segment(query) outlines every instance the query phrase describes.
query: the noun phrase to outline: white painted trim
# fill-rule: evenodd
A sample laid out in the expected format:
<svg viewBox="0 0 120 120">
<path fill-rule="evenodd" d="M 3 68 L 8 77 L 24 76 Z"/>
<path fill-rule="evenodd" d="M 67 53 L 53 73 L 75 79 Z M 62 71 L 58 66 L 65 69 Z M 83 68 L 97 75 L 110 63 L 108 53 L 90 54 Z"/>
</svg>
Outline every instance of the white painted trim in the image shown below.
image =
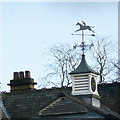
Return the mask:
<svg viewBox="0 0 120 120">
<path fill-rule="evenodd" d="M 87 89 L 86 91 L 82 92 L 81 93 L 77 91 L 75 92 L 72 91 L 72 95 L 89 95 L 90 93 L 89 94 Z"/>
<path fill-rule="evenodd" d="M 93 74 L 91 74 L 89 78 L 90 78 L 89 83 L 90 81 L 90 92 L 95 95 L 99 95 L 98 92 L 97 79 L 97 75 Z M 91 78 L 94 77 L 96 81 L 96 90 L 93 92 L 91 89 Z"/>
<path fill-rule="evenodd" d="M 84 77 L 78 77 L 80 78 L 76 77 L 78 78 L 74 78 L 74 80 L 81 80 L 79 79 L 84 80 L 88 80 L 88 77 L 82 78 Z"/>
<path fill-rule="evenodd" d="M 78 76 L 83 76 L 91 74 L 89 73 L 83 73 L 81 74 L 72 74 L 71 77 Z"/>
<path fill-rule="evenodd" d="M 75 83 L 74 85 L 79 86 L 80 84 L 80 86 L 88 84 L 88 82 L 83 82 L 79 83 Z"/>
<path fill-rule="evenodd" d="M 11 117 L 8 112 L 2 101 L 1 102 L 0 107 L 1 107 L 8 120 L 11 120 Z"/>
<path fill-rule="evenodd" d="M 88 82 L 88 79 L 77 79 L 79 80 L 74 79 L 75 82 Z"/>
</svg>

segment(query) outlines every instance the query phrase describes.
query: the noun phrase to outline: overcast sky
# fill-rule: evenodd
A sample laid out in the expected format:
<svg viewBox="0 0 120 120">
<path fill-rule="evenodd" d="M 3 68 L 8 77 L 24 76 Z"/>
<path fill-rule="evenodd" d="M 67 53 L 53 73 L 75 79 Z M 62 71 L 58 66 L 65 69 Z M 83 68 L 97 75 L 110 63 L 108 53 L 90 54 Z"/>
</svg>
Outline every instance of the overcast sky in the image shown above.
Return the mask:
<svg viewBox="0 0 120 120">
<path fill-rule="evenodd" d="M 78 28 L 76 25 L 77 22 L 85 21 L 87 25 L 91 25 L 95 27 L 96 36 L 111 36 L 113 44 L 117 44 L 118 38 L 118 2 L 84 2 L 61 2 L 57 3 L 51 2 L 23 2 L 19 3 L 11 2 L 7 2 L 5 3 L 1 3 L 2 11 L 2 16 L 1 14 L 2 22 L 2 60 L 2 78 L 1 85 L 3 91 L 7 91 L 10 89 L 7 85 L 13 77 L 13 72 L 17 72 L 22 71 L 29 70 L 31 71 L 31 75 L 38 83 L 39 78 L 44 75 L 46 69 L 46 65 L 48 64 L 49 55 L 48 48 L 53 45 L 59 43 L 69 43 L 72 45 L 77 42 L 81 42 L 80 36 L 75 37 L 71 35 Z M 86 38 L 86 42 L 89 43 L 89 42 Z"/>
</svg>

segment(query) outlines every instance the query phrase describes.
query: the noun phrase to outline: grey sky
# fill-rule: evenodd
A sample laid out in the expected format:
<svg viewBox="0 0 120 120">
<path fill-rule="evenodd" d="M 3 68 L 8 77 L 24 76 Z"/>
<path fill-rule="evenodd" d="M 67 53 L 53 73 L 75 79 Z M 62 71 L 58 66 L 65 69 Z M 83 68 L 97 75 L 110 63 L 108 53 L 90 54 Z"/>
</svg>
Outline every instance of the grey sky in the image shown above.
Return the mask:
<svg viewBox="0 0 120 120">
<path fill-rule="evenodd" d="M 7 87 L 7 83 L 9 83 L 12 78 L 13 72 L 18 71 L 31 70 L 31 76 L 38 82 L 39 78 L 44 75 L 49 58 L 48 47 L 58 43 L 70 43 L 71 45 L 76 42 L 80 42 L 81 40 L 78 36 L 74 37 L 70 35 L 79 27 L 74 26 L 77 22 L 81 22 L 83 20 L 89 25 L 95 26 L 95 31 L 97 36 L 111 36 L 113 44 L 117 45 L 118 35 L 118 3 L 116 2 L 88 2 L 85 3 L 81 2 L 74 3 L 74 2 L 63 2 L 58 3 L 50 2 L 23 2 L 19 3 L 11 2 L 1 3 L 2 11 L 2 85 L 2 90 L 9 90 L 9 87 Z M 89 43 L 88 39 L 86 37 L 86 42 Z M 85 31 L 88 32 L 90 31 Z"/>
</svg>

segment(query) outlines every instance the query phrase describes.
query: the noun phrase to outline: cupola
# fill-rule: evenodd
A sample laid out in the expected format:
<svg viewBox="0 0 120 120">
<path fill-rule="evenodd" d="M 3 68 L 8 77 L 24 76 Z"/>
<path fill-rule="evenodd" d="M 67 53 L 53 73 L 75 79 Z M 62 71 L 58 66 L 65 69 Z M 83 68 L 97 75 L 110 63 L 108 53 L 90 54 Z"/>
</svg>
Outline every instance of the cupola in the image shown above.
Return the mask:
<svg viewBox="0 0 120 120">
<path fill-rule="evenodd" d="M 68 74 L 72 75 L 71 76 L 72 80 L 72 95 L 78 95 L 82 97 L 86 102 L 94 106 L 99 107 L 100 107 L 100 98 L 98 93 L 97 80 L 98 73 L 91 69 L 89 65 L 87 63 L 85 57 L 85 56 L 83 53 L 81 63 L 79 65 L 75 70 Z"/>
<path fill-rule="evenodd" d="M 79 65 L 75 70 L 68 74 L 72 75 L 71 76 L 73 85 L 72 86 L 72 94 L 74 95 L 78 95 L 93 94 L 98 95 L 97 86 L 97 77 L 98 73 L 91 69 L 89 65 L 87 63 L 85 57 L 85 56 L 83 53 L 81 63 Z"/>
<path fill-rule="evenodd" d="M 30 73 L 30 71 L 25 71 L 25 72 L 25 76 L 23 71 L 21 71 L 19 72 L 14 72 L 13 74 L 13 78 L 14 79 L 10 80 L 10 84 L 8 84 L 10 87 L 11 88 L 10 91 L 26 90 L 34 90 L 34 85 L 38 83 L 34 82 L 34 80 L 35 79 L 31 78 Z"/>
</svg>

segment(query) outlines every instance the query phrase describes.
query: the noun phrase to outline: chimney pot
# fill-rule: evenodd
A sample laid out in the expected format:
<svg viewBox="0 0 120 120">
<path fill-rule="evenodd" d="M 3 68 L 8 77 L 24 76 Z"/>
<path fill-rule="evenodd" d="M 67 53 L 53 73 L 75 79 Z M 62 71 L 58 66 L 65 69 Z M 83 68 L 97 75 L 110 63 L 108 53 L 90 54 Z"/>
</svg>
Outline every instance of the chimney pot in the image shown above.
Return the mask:
<svg viewBox="0 0 120 120">
<path fill-rule="evenodd" d="M 14 73 L 14 77 L 15 81 L 17 79 L 19 79 L 19 75 L 18 72 L 14 72 L 13 75 Z"/>
<path fill-rule="evenodd" d="M 22 70 L 20 73 L 19 71 L 20 77 L 22 80 L 24 77 L 24 72 Z"/>
<path fill-rule="evenodd" d="M 30 71 L 25 71 L 25 78 L 30 78 Z"/>
</svg>

